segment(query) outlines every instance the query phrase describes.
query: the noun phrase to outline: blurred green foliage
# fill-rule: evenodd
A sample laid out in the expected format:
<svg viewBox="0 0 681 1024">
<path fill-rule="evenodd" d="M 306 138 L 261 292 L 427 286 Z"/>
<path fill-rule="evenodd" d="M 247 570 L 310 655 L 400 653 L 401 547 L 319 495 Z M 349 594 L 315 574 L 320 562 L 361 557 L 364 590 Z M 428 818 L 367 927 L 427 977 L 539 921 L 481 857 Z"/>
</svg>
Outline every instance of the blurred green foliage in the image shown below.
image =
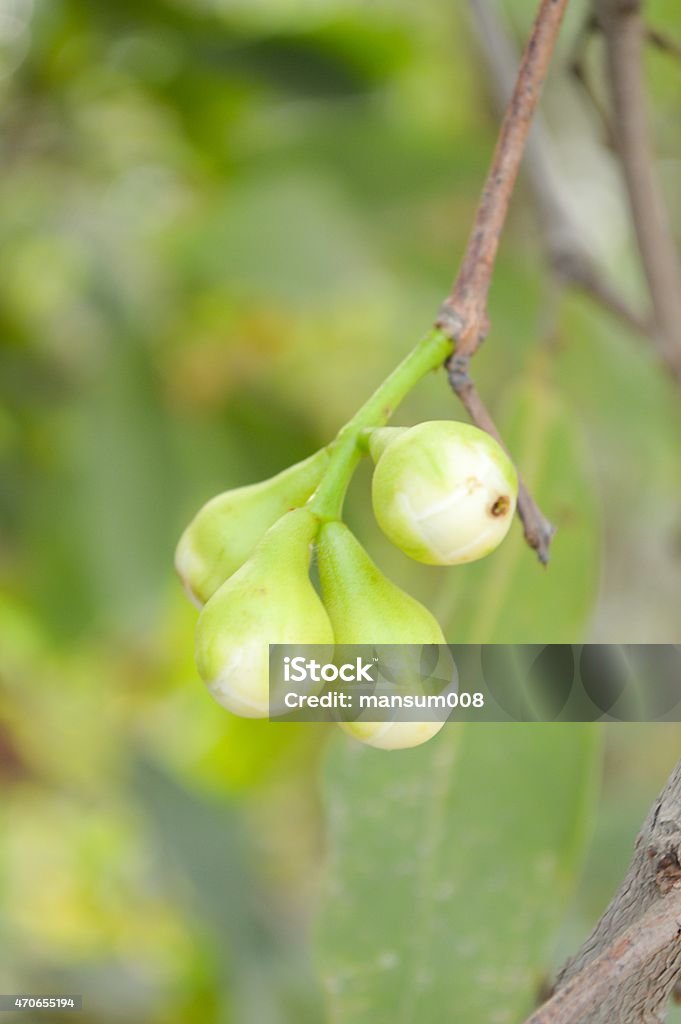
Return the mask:
<svg viewBox="0 0 681 1024">
<path fill-rule="evenodd" d="M 192 659 L 194 615 L 171 572 L 174 543 L 188 518 L 212 493 L 272 474 L 326 441 L 430 323 L 463 248 L 496 130 L 488 87 L 462 4 L 315 0 L 3 0 L 0 9 L 1 175 L 0 386 L 0 991 L 80 990 L 87 999 L 81 1022 L 296 1024 L 324 1021 L 323 994 L 308 952 L 326 846 L 318 778 L 327 730 L 235 719 L 212 703 L 198 682 Z M 516 534 L 489 562 L 452 571 L 417 567 L 391 548 L 370 518 L 365 467 L 350 494 L 348 519 L 386 572 L 439 613 L 451 641 L 674 641 L 680 601 L 681 402 L 645 346 L 579 297 L 560 295 L 547 275 L 531 204 L 520 185 L 492 292 L 493 332 L 475 362 L 480 387 L 507 428 L 517 459 L 559 527 L 553 567 L 542 574 Z M 617 178 L 594 117 L 563 71 L 582 5 L 572 6 L 545 102 L 569 196 L 588 242 L 632 295 L 642 294 Z M 585 879 L 554 956 L 574 948 L 615 887 L 640 817 L 676 755 L 678 729 L 620 727 L 611 731 L 602 809 Z M 679 68 L 661 54 L 650 53 L 650 78 L 663 177 L 678 178 Z M 460 415 L 441 375 L 433 375 L 405 404 L 398 422 Z M 674 0 L 653 0 L 651 23 L 681 38 L 681 13 Z M 534 3 L 507 4 L 514 31 L 524 37 Z M 475 801 L 456 826 L 475 831 Z M 672 216 L 681 224 L 678 196 L 670 193 Z M 474 755 L 484 761 L 484 728 Z M 598 74 L 598 43 L 588 57 Z"/>
<path fill-rule="evenodd" d="M 338 744 L 330 765 L 329 823 L 332 845 L 321 942 L 324 977 L 333 1020 L 345 1024 L 371 1024 L 382 1019 L 442 1021 L 454 1006 L 460 1019 L 511 1024 L 532 1012 L 546 961 L 546 949 L 561 918 L 579 860 L 593 801 L 596 740 L 595 725 L 526 725 L 478 727 L 452 724 L 427 744 L 404 755 L 399 776 L 390 760 L 376 751 Z"/>
</svg>

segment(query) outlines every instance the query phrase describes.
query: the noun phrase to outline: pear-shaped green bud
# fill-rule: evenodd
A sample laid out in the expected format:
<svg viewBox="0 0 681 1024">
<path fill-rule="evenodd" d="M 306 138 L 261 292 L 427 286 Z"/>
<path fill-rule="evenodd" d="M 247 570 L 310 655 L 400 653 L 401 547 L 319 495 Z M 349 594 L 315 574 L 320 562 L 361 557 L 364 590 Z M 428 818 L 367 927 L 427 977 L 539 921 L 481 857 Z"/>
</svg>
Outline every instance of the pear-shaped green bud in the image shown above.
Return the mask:
<svg viewBox="0 0 681 1024">
<path fill-rule="evenodd" d="M 376 566 L 348 528 L 340 522 L 328 522 L 321 529 L 317 549 L 319 573 L 325 603 L 338 644 L 412 644 L 416 645 L 447 644 L 437 620 L 425 607 L 386 578 Z M 358 721 L 339 723 L 344 730 L 364 743 L 384 749 L 399 749 L 414 746 L 424 742 L 436 734 L 444 723 L 439 721 L 414 722 L 392 721 L 371 722 Z"/>
<path fill-rule="evenodd" d="M 474 561 L 491 552 L 503 539 L 510 528 L 517 499 L 518 483 L 516 470 L 501 446 L 486 432 L 467 424 L 450 421 L 431 421 L 412 427 L 387 445 L 378 459 L 372 482 L 372 500 L 377 521 L 388 538 L 410 557 L 429 564 L 450 565 Z"/>
<path fill-rule="evenodd" d="M 213 595 L 220 585 L 244 563 L 266 531 L 288 510 L 303 505 L 318 486 L 328 461 L 328 449 L 322 449 L 305 460 L 262 482 L 224 492 L 209 500 L 199 511 L 182 535 L 176 550 L 175 561 L 176 569 L 190 598 L 200 607 Z"/>
<path fill-rule="evenodd" d="M 246 717 L 266 717 L 269 712 L 269 665 L 268 644 L 334 644 L 333 630 L 326 611 L 308 576 L 311 547 L 319 526 L 318 520 L 307 507 L 287 513 L 269 529 L 246 562 L 211 597 L 199 617 L 196 641 L 196 658 L 199 671 L 213 697 L 230 711 Z"/>
<path fill-rule="evenodd" d="M 382 427 L 373 429 L 369 432 L 368 441 L 369 450 L 374 463 L 376 463 L 387 447 L 394 441 L 409 429 L 405 427 Z"/>
<path fill-rule="evenodd" d="M 320 531 L 317 548 L 318 567 L 324 601 L 338 644 L 447 644 L 441 629 L 430 611 L 384 576 L 346 525 L 340 522 L 326 522 Z"/>
</svg>

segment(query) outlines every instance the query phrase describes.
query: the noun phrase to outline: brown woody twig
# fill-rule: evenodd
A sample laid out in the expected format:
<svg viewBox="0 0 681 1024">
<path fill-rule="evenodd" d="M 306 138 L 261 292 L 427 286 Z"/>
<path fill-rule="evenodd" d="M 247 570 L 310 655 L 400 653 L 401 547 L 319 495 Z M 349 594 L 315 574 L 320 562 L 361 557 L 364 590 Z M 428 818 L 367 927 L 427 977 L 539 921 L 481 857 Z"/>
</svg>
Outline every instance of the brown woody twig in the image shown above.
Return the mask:
<svg viewBox="0 0 681 1024">
<path fill-rule="evenodd" d="M 643 75 L 642 52 L 647 32 L 641 16 L 641 0 L 594 0 L 595 12 L 605 40 L 608 80 L 612 106 L 615 139 L 621 163 L 642 265 L 649 289 L 654 315 L 654 337 L 659 354 L 676 380 L 681 382 L 681 260 L 671 233 L 663 196 L 655 171 Z"/>
<path fill-rule="evenodd" d="M 499 242 L 535 110 L 568 0 L 541 0 L 537 16 L 519 68 L 514 89 L 502 123 L 499 136 L 461 267 L 449 295 L 444 301 L 439 324 L 445 329 L 454 321 L 456 326 L 457 355 L 472 356 L 488 330 L 487 299 Z"/>
<path fill-rule="evenodd" d="M 557 176 L 552 158 L 550 137 L 541 113 L 536 112 L 526 147 L 523 167 L 531 188 L 544 238 L 544 245 L 549 263 L 555 275 L 563 284 L 580 290 L 629 328 L 646 337 L 651 333 L 651 322 L 631 306 L 593 258 L 583 241 L 583 233 L 564 200 L 564 190 Z M 470 0 L 470 6 L 482 53 L 485 58 L 498 105 L 503 108 L 512 90 L 517 60 L 512 44 L 505 31 L 493 0 Z M 586 37 L 597 24 L 592 16 L 580 31 L 578 45 L 580 49 Z M 582 65 L 575 56 L 572 68 Z"/>
<path fill-rule="evenodd" d="M 468 357 L 459 356 L 455 353 L 448 365 L 448 378 L 452 387 L 467 411 L 473 423 L 494 437 L 501 446 L 505 447 L 503 440 L 475 385 L 468 372 Z M 550 544 L 555 529 L 542 513 L 523 481 L 519 477 L 518 513 L 523 525 L 525 539 L 530 547 L 535 550 L 541 563 L 547 564 Z"/>
<path fill-rule="evenodd" d="M 450 293 L 443 303 L 436 323 L 455 343 L 455 351 L 448 362 L 449 382 L 476 424 L 499 438 L 498 432 L 468 373 L 468 362 L 488 332 L 487 299 L 500 238 L 533 117 L 568 0 L 540 0 L 539 9 L 518 72 L 514 90 L 504 117 L 493 157 L 462 263 Z M 522 484 L 518 508 L 528 543 L 535 549 L 541 562 L 547 563 L 550 542 L 554 529 Z"/>
</svg>

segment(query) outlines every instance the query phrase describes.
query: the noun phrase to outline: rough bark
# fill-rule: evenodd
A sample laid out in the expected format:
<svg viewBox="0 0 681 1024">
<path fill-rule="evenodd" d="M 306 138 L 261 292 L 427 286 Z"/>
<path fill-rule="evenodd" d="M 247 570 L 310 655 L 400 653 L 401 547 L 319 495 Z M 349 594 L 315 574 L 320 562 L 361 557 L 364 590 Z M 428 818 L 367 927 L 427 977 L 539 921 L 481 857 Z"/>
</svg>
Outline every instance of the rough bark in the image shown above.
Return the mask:
<svg viewBox="0 0 681 1024">
<path fill-rule="evenodd" d="M 659 1024 L 665 1020 L 669 998 L 681 974 L 681 765 L 680 761 L 652 808 L 637 838 L 633 860 L 621 886 L 591 934 L 578 952 L 565 966 L 559 975 L 551 998 L 528 1019 L 527 1024 Z"/>
</svg>

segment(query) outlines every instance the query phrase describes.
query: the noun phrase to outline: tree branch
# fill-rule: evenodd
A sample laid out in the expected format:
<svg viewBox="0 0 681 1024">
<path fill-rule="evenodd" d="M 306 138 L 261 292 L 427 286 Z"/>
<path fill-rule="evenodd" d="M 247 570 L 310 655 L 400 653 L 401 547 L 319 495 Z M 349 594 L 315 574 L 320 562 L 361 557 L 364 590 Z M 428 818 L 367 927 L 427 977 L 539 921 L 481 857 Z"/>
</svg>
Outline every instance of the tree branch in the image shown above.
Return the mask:
<svg viewBox="0 0 681 1024">
<path fill-rule="evenodd" d="M 528 1018 L 526 1024 L 655 1024 L 665 1020 L 667 1006 L 681 972 L 681 767 L 680 761 L 651 809 L 636 842 L 633 860 L 622 884 L 592 933 L 574 958 L 570 960 L 560 974 L 551 998 Z"/>
<path fill-rule="evenodd" d="M 451 386 L 464 406 L 474 424 L 494 437 L 501 446 L 505 448 L 504 442 L 473 381 L 468 372 L 468 357 L 460 357 L 455 354 L 448 364 L 448 377 Z M 524 536 L 529 546 L 535 550 L 541 563 L 545 565 L 548 561 L 550 544 L 555 528 L 542 513 L 522 479 L 519 478 L 519 488 L 517 505 L 519 516 L 523 525 Z"/>
<path fill-rule="evenodd" d="M 544 244 L 549 264 L 562 283 L 578 288 L 629 328 L 646 336 L 651 332 L 651 322 L 631 306 L 594 260 L 583 241 L 583 233 L 563 198 L 564 191 L 557 176 L 551 154 L 550 138 L 541 112 L 536 112 L 527 142 L 523 166 L 536 206 L 544 237 Z M 470 6 L 482 53 L 486 60 L 497 103 L 501 109 L 508 100 L 513 86 L 517 58 L 509 38 L 504 29 L 496 9 L 489 0 L 470 0 Z M 588 30 L 583 28 L 579 38 Z"/>
<path fill-rule="evenodd" d="M 535 110 L 568 0 L 541 0 L 533 28 L 520 64 L 514 89 L 501 125 L 499 136 L 461 267 L 449 295 L 445 300 L 438 325 L 446 331 L 453 329 L 452 337 L 456 342 L 458 355 L 471 356 L 488 331 L 487 299 L 499 242 Z"/>
<path fill-rule="evenodd" d="M 646 27 L 646 38 L 649 43 L 654 46 L 662 52 L 677 60 L 681 60 L 681 44 L 668 36 L 662 32 L 651 27 Z"/>
<path fill-rule="evenodd" d="M 487 299 L 499 243 L 530 127 L 568 0 L 540 0 L 538 12 L 519 68 L 514 89 L 500 129 L 499 136 L 462 263 L 450 293 L 443 303 L 436 324 L 455 342 L 455 352 L 448 361 L 449 382 L 476 424 L 498 438 L 499 434 L 468 373 L 468 361 L 488 332 Z M 528 543 L 535 549 L 541 562 L 547 563 L 550 541 L 555 529 L 543 515 L 522 483 L 518 508 Z"/>
<path fill-rule="evenodd" d="M 656 340 L 659 352 L 676 379 L 681 382 L 681 263 L 670 228 L 663 197 L 655 171 L 643 76 L 642 52 L 647 32 L 640 14 L 641 0 L 594 0 L 598 22 L 604 34 L 609 87 L 612 102 L 615 139 L 621 163 L 642 265 L 649 289 L 654 312 Z"/>
</svg>

